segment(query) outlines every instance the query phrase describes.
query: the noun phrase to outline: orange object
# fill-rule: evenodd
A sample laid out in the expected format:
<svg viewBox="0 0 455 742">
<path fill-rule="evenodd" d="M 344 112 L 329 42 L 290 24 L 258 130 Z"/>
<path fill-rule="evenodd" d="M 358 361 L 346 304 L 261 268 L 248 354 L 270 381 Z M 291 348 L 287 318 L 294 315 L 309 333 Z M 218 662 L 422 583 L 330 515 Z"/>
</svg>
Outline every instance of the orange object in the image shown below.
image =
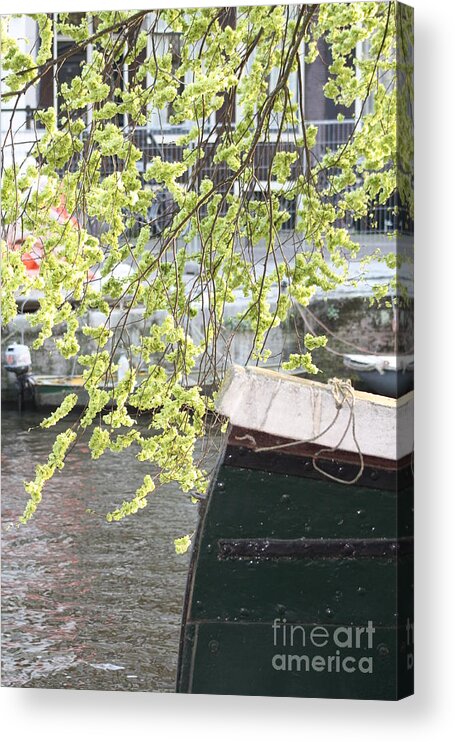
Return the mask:
<svg viewBox="0 0 455 742">
<path fill-rule="evenodd" d="M 42 239 L 40 238 L 35 241 L 31 250 L 22 254 L 21 259 L 29 276 L 35 276 L 39 273 L 41 262 L 45 255 L 45 251 Z M 66 207 L 65 198 L 61 194 L 59 206 L 50 208 L 50 214 L 52 218 L 60 224 L 68 224 L 77 229 L 81 228 L 75 215 L 70 215 Z M 22 230 L 21 223 L 18 222 L 8 228 L 9 236 L 7 239 L 8 247 L 15 251 L 20 250 L 28 234 Z M 90 270 L 87 277 L 90 282 L 94 277 L 94 273 Z"/>
<path fill-rule="evenodd" d="M 27 271 L 39 271 L 40 267 L 39 263 L 32 257 L 30 253 L 24 253 L 21 257 L 23 263 Z"/>
</svg>

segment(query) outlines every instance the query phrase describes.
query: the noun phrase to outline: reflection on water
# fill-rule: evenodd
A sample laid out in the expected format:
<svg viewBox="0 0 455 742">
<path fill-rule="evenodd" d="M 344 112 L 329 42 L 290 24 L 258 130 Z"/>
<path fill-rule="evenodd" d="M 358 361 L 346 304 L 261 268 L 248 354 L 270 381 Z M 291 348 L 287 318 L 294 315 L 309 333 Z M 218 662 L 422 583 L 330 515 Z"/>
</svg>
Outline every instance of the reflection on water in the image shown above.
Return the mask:
<svg viewBox="0 0 455 742">
<path fill-rule="evenodd" d="M 40 508 L 27 526 L 10 527 L 21 513 L 26 500 L 22 480 L 32 478 L 35 465 L 46 458 L 58 429 L 27 431 L 43 417 L 32 412 L 20 418 L 13 412 L 4 412 L 2 426 L 2 573 L 3 685 L 132 690 L 174 691 L 181 614 L 189 557 L 174 554 L 173 538 L 193 531 L 197 521 L 197 509 L 184 494 L 166 486 L 149 498 L 148 507 L 124 521 L 109 524 L 99 517 L 85 513 L 88 507 L 102 514 L 132 495 L 147 471 L 134 457 L 133 450 L 120 455 L 108 454 L 97 462 L 90 459 L 86 439 L 79 442 L 62 472 L 47 484 Z"/>
</svg>

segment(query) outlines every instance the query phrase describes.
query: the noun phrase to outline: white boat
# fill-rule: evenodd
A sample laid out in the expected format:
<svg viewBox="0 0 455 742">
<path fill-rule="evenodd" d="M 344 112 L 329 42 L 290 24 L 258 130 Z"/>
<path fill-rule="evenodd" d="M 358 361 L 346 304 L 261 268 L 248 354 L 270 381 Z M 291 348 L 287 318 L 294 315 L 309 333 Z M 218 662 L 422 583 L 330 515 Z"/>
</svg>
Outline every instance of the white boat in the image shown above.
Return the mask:
<svg viewBox="0 0 455 742">
<path fill-rule="evenodd" d="M 344 354 L 343 360 L 346 367 L 355 373 L 364 384 L 369 392 L 396 398 L 402 396 L 414 388 L 414 355 L 386 354 L 371 355 L 365 354 Z"/>
</svg>

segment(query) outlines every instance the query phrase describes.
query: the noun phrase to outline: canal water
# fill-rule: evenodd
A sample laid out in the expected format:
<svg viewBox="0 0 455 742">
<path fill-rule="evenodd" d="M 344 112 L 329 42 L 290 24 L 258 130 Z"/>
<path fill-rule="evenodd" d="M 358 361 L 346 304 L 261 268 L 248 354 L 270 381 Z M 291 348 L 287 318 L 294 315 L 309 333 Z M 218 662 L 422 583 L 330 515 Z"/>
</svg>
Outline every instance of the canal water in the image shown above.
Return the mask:
<svg viewBox="0 0 455 742">
<path fill-rule="evenodd" d="M 116 523 L 107 523 L 102 516 L 114 506 L 131 497 L 147 471 L 147 465 L 136 460 L 131 450 L 120 455 L 108 454 L 97 461 L 91 460 L 86 439 L 78 442 L 63 471 L 46 485 L 41 506 L 27 526 L 15 527 L 27 499 L 22 480 L 32 479 L 35 465 L 45 461 L 59 427 L 47 430 L 36 428 L 42 418 L 40 413 L 28 413 L 19 418 L 15 411 L 3 411 L 2 420 L 2 682 L 6 686 L 153 691 L 174 691 L 181 615 L 190 553 L 180 556 L 175 553 L 173 539 L 194 531 L 197 524 L 198 506 L 191 503 L 188 496 L 167 485 L 149 497 L 148 506 L 135 515 Z M 216 443 L 208 453 L 207 466 L 211 467 L 216 459 Z M 100 515 L 87 513 L 88 508 Z"/>
</svg>

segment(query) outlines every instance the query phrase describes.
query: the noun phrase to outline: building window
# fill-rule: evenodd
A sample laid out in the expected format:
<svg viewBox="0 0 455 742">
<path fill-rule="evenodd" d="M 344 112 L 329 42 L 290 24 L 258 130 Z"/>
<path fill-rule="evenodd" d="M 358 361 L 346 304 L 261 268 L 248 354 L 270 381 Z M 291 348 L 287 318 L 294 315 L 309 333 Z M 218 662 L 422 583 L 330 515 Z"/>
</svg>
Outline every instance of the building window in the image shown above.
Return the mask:
<svg viewBox="0 0 455 742">
<path fill-rule="evenodd" d="M 338 114 L 342 114 L 349 119 L 353 118 L 355 113 L 355 105 L 353 104 L 348 108 L 343 106 L 337 105 L 332 99 L 326 98 L 323 92 L 323 88 L 329 78 L 329 71 L 328 69 L 332 62 L 331 52 L 329 47 L 324 38 L 320 38 L 318 42 L 318 47 L 319 53 L 315 61 L 310 64 L 305 64 L 304 85 L 304 107 L 305 117 L 307 121 L 332 121 L 337 119 Z M 354 60 L 352 57 L 351 63 L 353 67 Z"/>
<path fill-rule="evenodd" d="M 165 55 L 170 53 L 171 57 L 171 73 L 174 79 L 178 79 L 177 91 L 177 95 L 181 95 L 184 89 L 185 82 L 183 78 L 179 73 L 179 69 L 182 61 L 181 56 L 181 35 L 177 33 L 167 33 L 154 33 L 149 36 L 147 52 L 147 58 L 156 58 L 158 64 L 159 59 Z M 165 132 L 171 126 L 170 119 L 174 112 L 174 106 L 172 100 L 162 109 L 153 108 L 151 112 L 151 126 L 154 131 Z M 153 87 L 154 81 L 152 73 L 147 74 L 147 88 Z"/>
<path fill-rule="evenodd" d="M 82 65 L 87 59 L 87 50 L 78 48 L 73 40 L 59 33 L 54 44 L 53 55 L 59 61 L 43 75 L 39 83 L 38 98 L 38 108 L 46 109 L 52 106 L 56 107 L 59 119 L 67 114 L 63 109 L 64 102 L 58 91 L 63 83 L 70 85 L 75 76 L 80 74 Z M 77 26 L 85 14 L 79 13 L 69 13 L 67 22 Z"/>
</svg>

